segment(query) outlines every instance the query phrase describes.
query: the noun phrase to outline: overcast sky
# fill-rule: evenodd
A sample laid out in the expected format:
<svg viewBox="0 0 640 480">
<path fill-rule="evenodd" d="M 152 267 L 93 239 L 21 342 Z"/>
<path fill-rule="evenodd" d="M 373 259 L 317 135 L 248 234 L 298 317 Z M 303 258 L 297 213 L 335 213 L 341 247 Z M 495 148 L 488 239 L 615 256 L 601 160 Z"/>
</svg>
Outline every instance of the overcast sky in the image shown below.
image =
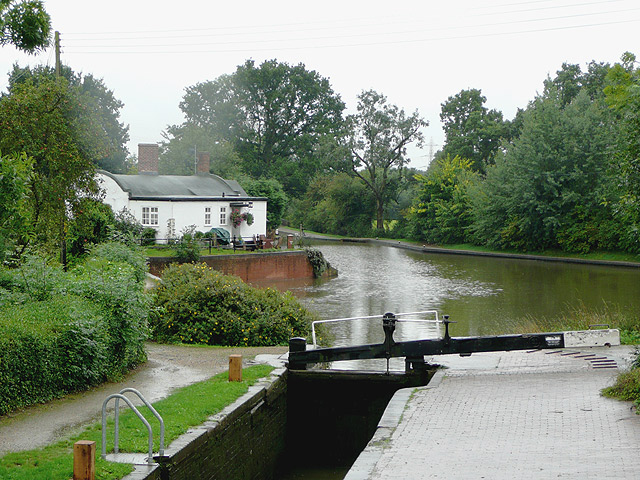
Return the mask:
<svg viewBox="0 0 640 480">
<path fill-rule="evenodd" d="M 249 58 L 259 63 L 272 58 L 292 64 L 302 63 L 327 78 L 352 112 L 356 107 L 356 97 L 362 90 L 373 89 L 387 96 L 389 101 L 410 112 L 417 110 L 431 125 L 423 130 L 428 145 L 421 151 L 411 150 L 413 166 L 427 166 L 430 150 L 438 150 L 444 139 L 439 118 L 441 104 L 463 89 L 478 88 L 487 98 L 487 107 L 499 109 L 509 120 L 541 90 L 544 79 L 558 70 L 563 62 L 578 63 L 584 68 L 590 60 L 615 63 L 626 50 L 639 55 L 640 3 L 636 0 L 490 0 L 404 1 L 350 0 L 313 2 L 295 1 L 260 1 L 140 0 L 97 2 L 73 0 L 44 0 L 45 7 L 52 18 L 53 28 L 61 33 L 62 61 L 76 71 L 99 76 L 124 104 L 120 119 L 130 126 L 130 152 L 136 153 L 138 143 L 160 142 L 166 126 L 183 122 L 179 106 L 185 87 L 229 73 Z M 53 48 L 37 56 L 26 56 L 9 47 L 0 48 L 0 91 L 6 91 L 7 73 L 15 61 L 23 65 L 54 64 Z"/>
</svg>

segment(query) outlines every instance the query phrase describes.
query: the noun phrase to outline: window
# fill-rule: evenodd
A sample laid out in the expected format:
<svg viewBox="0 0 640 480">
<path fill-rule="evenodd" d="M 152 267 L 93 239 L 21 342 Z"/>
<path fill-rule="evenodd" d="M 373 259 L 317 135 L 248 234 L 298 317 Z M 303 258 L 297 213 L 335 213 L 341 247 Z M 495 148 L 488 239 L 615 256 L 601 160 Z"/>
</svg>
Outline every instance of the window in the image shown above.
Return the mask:
<svg viewBox="0 0 640 480">
<path fill-rule="evenodd" d="M 154 226 L 159 224 L 158 219 L 158 207 L 142 207 L 142 224 L 148 226 Z"/>
<path fill-rule="evenodd" d="M 208 226 L 211 225 L 211 208 L 209 207 L 205 207 L 204 210 L 204 225 Z"/>
<path fill-rule="evenodd" d="M 220 225 L 225 225 L 227 224 L 227 220 L 226 207 L 220 207 Z"/>
</svg>

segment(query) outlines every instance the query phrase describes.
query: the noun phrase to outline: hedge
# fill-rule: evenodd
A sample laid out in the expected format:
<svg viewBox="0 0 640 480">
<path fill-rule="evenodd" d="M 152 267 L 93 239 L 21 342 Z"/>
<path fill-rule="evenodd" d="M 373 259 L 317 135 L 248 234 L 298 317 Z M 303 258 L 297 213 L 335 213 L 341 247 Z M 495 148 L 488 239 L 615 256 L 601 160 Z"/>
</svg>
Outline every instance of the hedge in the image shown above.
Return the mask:
<svg viewBox="0 0 640 480">
<path fill-rule="evenodd" d="M 116 380 L 129 370 L 145 360 L 144 341 L 147 337 L 150 300 L 144 292 L 144 285 L 140 273 L 141 265 L 136 252 L 125 252 L 119 245 L 104 246 L 67 273 L 60 266 L 33 255 L 18 269 L 0 268 L 0 415 L 15 409 L 42 402 L 91 387 L 107 380 Z M 121 261 L 112 261 L 101 255 L 108 255 Z"/>
</svg>

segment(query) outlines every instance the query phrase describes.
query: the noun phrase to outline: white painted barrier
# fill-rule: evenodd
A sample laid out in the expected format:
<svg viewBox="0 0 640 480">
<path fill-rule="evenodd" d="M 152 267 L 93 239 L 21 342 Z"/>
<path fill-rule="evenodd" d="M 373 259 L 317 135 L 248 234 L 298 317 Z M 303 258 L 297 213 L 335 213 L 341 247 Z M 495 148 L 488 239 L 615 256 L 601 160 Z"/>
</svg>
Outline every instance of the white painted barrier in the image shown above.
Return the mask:
<svg viewBox="0 0 640 480">
<path fill-rule="evenodd" d="M 616 346 L 620 345 L 620 333 L 618 329 L 600 329 L 602 330 L 570 331 L 564 332 L 564 340 L 566 348 L 575 347 L 587 347 L 610 346 Z"/>
</svg>

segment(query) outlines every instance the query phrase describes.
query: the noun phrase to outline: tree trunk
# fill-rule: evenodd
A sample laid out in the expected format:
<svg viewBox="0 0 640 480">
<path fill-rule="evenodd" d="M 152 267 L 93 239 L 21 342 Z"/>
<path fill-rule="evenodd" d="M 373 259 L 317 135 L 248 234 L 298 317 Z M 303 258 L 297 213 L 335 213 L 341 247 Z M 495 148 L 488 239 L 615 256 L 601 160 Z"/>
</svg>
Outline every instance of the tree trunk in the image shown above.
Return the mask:
<svg viewBox="0 0 640 480">
<path fill-rule="evenodd" d="M 384 230 L 384 223 L 383 219 L 384 207 L 383 203 L 381 199 L 376 199 L 376 229 L 379 230 Z"/>
</svg>

